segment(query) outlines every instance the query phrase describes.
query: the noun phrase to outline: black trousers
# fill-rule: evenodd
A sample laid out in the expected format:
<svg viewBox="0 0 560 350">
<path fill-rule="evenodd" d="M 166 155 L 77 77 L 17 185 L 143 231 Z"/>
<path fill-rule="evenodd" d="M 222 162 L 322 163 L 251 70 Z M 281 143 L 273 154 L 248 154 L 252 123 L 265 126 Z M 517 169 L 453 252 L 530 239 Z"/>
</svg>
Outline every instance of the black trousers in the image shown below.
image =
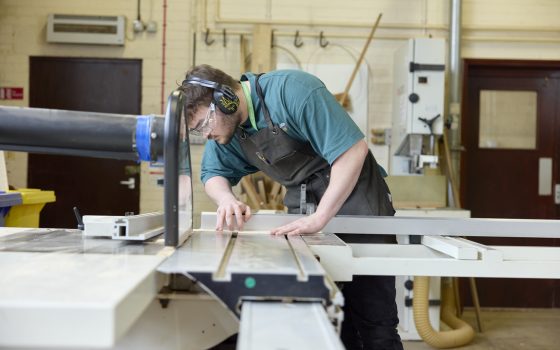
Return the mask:
<svg viewBox="0 0 560 350">
<path fill-rule="evenodd" d="M 395 299 L 395 278 L 391 276 L 354 276 L 353 281 L 340 283 L 345 302 L 344 309 L 344 319 L 341 331 L 341 339 L 347 350 L 362 349 L 372 350 L 379 349 L 402 350 L 403 348 L 400 337 L 396 329 L 399 321 Z"/>
</svg>

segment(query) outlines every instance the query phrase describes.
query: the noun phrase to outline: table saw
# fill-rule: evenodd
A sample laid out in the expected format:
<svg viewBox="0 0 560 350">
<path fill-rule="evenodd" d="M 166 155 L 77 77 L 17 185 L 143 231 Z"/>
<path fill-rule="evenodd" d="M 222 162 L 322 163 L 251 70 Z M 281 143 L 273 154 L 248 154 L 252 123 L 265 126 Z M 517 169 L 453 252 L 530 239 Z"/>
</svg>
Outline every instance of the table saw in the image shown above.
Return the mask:
<svg viewBox="0 0 560 350">
<path fill-rule="evenodd" d="M 110 141 L 103 142 L 103 148 L 86 138 L 70 143 L 61 142 L 61 134 L 54 129 L 39 137 L 29 138 L 29 125 L 41 125 L 45 118 L 55 118 L 64 125 L 66 134 L 73 127 L 68 118 L 86 113 L 25 108 L 0 107 L 0 149 L 84 155 L 142 160 L 160 164 L 165 168 L 164 191 L 163 234 L 142 241 L 118 229 L 115 233 L 84 235 L 85 230 L 59 229 L 0 228 L 0 348 L 27 348 L 202 349 L 210 347 L 238 332 L 238 349 L 343 349 L 337 331 L 344 316 L 341 308 L 344 302 L 335 282 L 350 281 L 354 275 L 395 275 L 536 278 L 560 278 L 560 248 L 485 246 L 463 238 L 473 236 L 555 238 L 560 236 L 560 222 L 553 220 L 480 219 L 336 216 L 320 233 L 300 236 L 270 236 L 269 230 L 296 219 L 299 215 L 277 214 L 256 214 L 241 231 L 215 231 L 215 213 L 203 213 L 199 230 L 192 228 L 192 194 L 188 137 L 183 111 L 184 96 L 178 90 L 170 96 L 165 117 L 95 114 L 95 119 L 83 114 L 83 122 L 100 126 L 96 132 L 104 132 L 102 125 L 125 124 L 110 139 L 128 139 L 111 148 Z M 369 244 L 367 237 L 375 234 L 394 234 L 401 237 L 414 237 L 417 244 Z M 346 244 L 339 236 L 349 234 L 361 237 L 360 243 Z"/>
</svg>

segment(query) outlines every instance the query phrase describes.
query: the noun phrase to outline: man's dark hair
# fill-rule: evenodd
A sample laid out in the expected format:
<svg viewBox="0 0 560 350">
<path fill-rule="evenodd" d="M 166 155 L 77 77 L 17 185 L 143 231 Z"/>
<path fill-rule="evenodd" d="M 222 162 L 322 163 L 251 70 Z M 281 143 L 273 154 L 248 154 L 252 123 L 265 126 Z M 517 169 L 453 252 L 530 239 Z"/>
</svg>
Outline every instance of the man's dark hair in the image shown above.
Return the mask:
<svg viewBox="0 0 560 350">
<path fill-rule="evenodd" d="M 208 106 L 212 99 L 213 89 L 197 85 L 186 83 L 186 81 L 194 77 L 214 82 L 228 86 L 235 91 L 236 89 L 237 80 L 233 79 L 231 76 L 220 70 L 209 65 L 203 64 L 192 68 L 186 73 L 185 80 L 181 86 L 181 90 L 186 94 L 185 115 L 189 121 L 197 111 L 200 106 Z"/>
</svg>

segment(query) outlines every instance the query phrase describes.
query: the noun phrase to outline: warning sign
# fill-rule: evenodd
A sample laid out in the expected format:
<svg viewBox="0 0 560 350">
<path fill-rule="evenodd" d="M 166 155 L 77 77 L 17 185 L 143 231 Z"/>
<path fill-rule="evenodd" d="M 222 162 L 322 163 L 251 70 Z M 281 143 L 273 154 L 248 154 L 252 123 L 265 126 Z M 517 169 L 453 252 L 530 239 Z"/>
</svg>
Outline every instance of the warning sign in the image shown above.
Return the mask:
<svg viewBox="0 0 560 350">
<path fill-rule="evenodd" d="M 23 98 L 23 87 L 0 87 L 0 100 L 22 100 Z"/>
</svg>

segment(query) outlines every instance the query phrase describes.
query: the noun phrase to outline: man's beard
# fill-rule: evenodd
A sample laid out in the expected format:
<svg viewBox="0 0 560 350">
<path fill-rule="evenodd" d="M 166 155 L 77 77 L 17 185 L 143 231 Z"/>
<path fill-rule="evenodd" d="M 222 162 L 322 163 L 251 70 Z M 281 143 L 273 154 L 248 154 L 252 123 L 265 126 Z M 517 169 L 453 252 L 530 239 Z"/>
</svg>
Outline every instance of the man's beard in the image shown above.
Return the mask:
<svg viewBox="0 0 560 350">
<path fill-rule="evenodd" d="M 240 123 L 241 115 L 237 113 L 231 115 L 227 115 L 222 118 L 223 122 L 224 129 L 228 132 L 222 136 L 218 143 L 225 145 L 230 143 Z"/>
</svg>

